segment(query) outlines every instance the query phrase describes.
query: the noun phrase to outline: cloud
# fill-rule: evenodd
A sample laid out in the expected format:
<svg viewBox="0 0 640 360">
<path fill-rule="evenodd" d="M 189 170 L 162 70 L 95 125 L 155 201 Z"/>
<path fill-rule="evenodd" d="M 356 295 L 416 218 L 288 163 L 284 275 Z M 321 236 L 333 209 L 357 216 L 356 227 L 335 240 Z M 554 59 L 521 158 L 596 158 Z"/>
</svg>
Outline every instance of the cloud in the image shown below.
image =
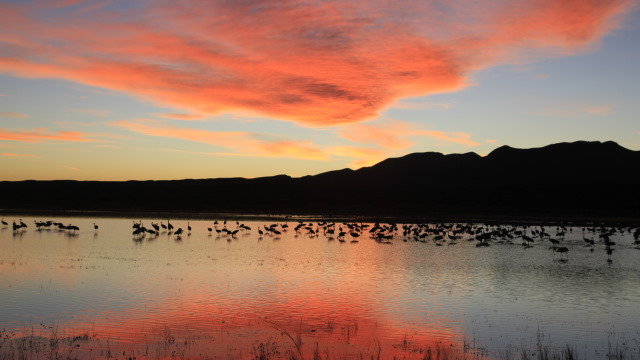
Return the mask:
<svg viewBox="0 0 640 360">
<path fill-rule="evenodd" d="M 616 105 L 614 103 L 610 103 L 601 105 L 590 105 L 571 103 L 565 103 L 567 104 L 562 104 L 555 107 L 536 112 L 529 113 L 532 115 L 541 116 L 564 117 L 579 117 L 587 115 L 596 116 L 602 116 L 611 114 Z"/>
<path fill-rule="evenodd" d="M 21 118 L 25 118 L 29 116 L 28 114 L 19 113 L 11 112 L 0 112 L 0 117 L 4 117 Z"/>
<path fill-rule="evenodd" d="M 358 143 L 371 144 L 391 149 L 404 149 L 410 147 L 413 143 L 406 138 L 409 133 L 409 125 L 401 122 L 395 122 L 379 126 L 375 126 L 367 124 L 353 124 L 345 126 L 340 135 L 345 138 Z"/>
<path fill-rule="evenodd" d="M 84 114 L 96 117 L 104 117 L 108 116 L 111 112 L 110 110 L 92 109 L 68 109 L 65 111 L 70 112 Z"/>
<path fill-rule="evenodd" d="M 537 80 L 547 80 L 551 78 L 552 77 L 548 74 L 535 74 L 531 77 Z"/>
<path fill-rule="evenodd" d="M 443 103 L 423 102 L 398 101 L 397 103 L 393 104 L 392 108 L 407 110 L 420 110 L 435 109 L 444 110 L 453 108 L 454 106 L 452 102 Z"/>
<path fill-rule="evenodd" d="M 8 153 L 4 152 L 6 153 L 2 153 L 2 156 L 13 157 L 19 157 L 36 158 L 41 158 L 41 157 L 36 155 L 22 154 Z"/>
<path fill-rule="evenodd" d="M 198 120 L 202 120 L 206 119 L 206 116 L 198 114 L 173 113 L 162 114 L 154 113 L 155 114 L 150 114 L 150 115 L 163 118 L 177 120 L 183 120 L 187 121 Z"/>
<path fill-rule="evenodd" d="M 0 71 L 17 76 L 33 78 L 57 78 L 122 92 L 166 106 L 206 115 L 243 112 L 315 126 L 339 125 L 373 119 L 399 99 L 459 90 L 469 85 L 469 75 L 478 70 L 505 63 L 526 63 L 540 58 L 570 55 L 595 46 L 601 38 L 619 26 L 623 16 L 634 6 L 634 0 L 538 0 L 471 2 L 465 0 L 439 1 L 409 0 L 400 5 L 386 1 L 267 1 L 189 1 L 173 2 L 99 3 L 74 1 L 54 2 L 41 0 L 22 3 L 0 2 Z"/>
<path fill-rule="evenodd" d="M 63 142 L 97 142 L 101 140 L 90 138 L 92 135 L 74 131 L 61 131 L 51 132 L 44 129 L 38 129 L 31 131 L 10 131 L 0 128 L 0 140 L 25 142 L 32 143 L 38 143 L 54 141 Z"/>
<path fill-rule="evenodd" d="M 245 154 L 254 154 L 258 157 L 262 155 L 325 161 L 329 159 L 329 154 L 318 148 L 309 141 L 303 141 L 283 139 L 277 136 L 244 132 L 213 131 L 185 128 L 150 119 L 139 119 L 134 121 L 120 120 L 110 124 L 149 136 L 155 136 L 185 140 L 195 142 L 203 143 L 228 149 Z"/>
<path fill-rule="evenodd" d="M 351 158 L 355 159 L 347 165 L 354 168 L 359 168 L 373 165 L 389 157 L 392 154 L 386 150 L 375 148 L 362 147 L 344 146 L 335 146 L 327 150 L 334 156 Z"/>
<path fill-rule="evenodd" d="M 340 134 L 344 138 L 359 143 L 373 145 L 388 149 L 399 150 L 407 149 L 414 144 L 410 138 L 421 137 L 429 137 L 450 143 L 455 143 L 467 146 L 478 146 L 478 142 L 471 140 L 471 134 L 456 132 L 447 132 L 422 129 L 408 123 L 397 121 L 389 121 L 377 125 L 365 124 L 352 124 L 344 126 Z"/>
<path fill-rule="evenodd" d="M 97 145 L 94 147 L 99 148 L 116 149 L 116 150 L 121 149 L 121 147 L 113 145 Z"/>
<path fill-rule="evenodd" d="M 444 141 L 447 143 L 454 143 L 461 144 L 467 146 L 477 146 L 481 144 L 471 139 L 471 134 L 466 133 L 452 132 L 447 132 L 431 130 L 419 130 L 414 133 L 414 135 L 419 136 L 427 136 L 432 137 L 436 139 Z"/>
<path fill-rule="evenodd" d="M 607 115 L 611 114 L 612 110 L 613 110 L 614 106 L 613 104 L 607 104 L 609 105 L 593 106 L 587 106 L 583 109 L 588 113 L 594 115 Z"/>
</svg>

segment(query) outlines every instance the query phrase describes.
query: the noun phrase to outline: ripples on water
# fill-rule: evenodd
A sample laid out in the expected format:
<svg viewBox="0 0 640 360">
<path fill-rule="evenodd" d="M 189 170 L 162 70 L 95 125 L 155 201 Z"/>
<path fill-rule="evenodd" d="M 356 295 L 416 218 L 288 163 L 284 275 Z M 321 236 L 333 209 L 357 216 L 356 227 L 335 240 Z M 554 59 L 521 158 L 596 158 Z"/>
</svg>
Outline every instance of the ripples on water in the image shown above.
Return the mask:
<svg viewBox="0 0 640 360">
<path fill-rule="evenodd" d="M 598 232 L 569 227 L 560 245 L 569 248 L 567 256 L 550 250 L 551 242 L 535 237 L 531 247 L 524 247 L 522 237 L 492 239 L 489 247 L 478 247 L 473 235 L 463 234 L 456 240 L 435 241 L 434 233 L 417 242 L 414 236 L 404 236 L 401 224 L 390 241 L 374 241 L 366 229 L 355 243 L 348 234 L 341 240 L 324 234 L 316 221 L 311 227 L 320 234 L 312 237 L 306 230 L 294 231 L 295 222 L 288 222 L 289 230 L 278 236 L 270 233 L 260 236 L 257 232 L 273 222 L 243 221 L 251 230 L 240 229 L 235 236 L 206 230 L 214 221 L 189 221 L 192 231 L 188 234 L 186 221 L 171 221 L 186 232 L 179 237 L 166 231 L 140 238 L 132 235 L 132 220 L 115 219 L 63 218 L 56 220 L 81 227 L 79 231 L 36 230 L 33 218 L 22 218 L 28 229 L 15 232 L 9 226 L 0 229 L 0 326 L 6 339 L 18 339 L 24 334 L 65 339 L 80 357 L 107 357 L 117 350 L 152 358 L 178 356 L 192 357 L 251 358 L 267 352 L 272 358 L 319 354 L 320 358 L 398 357 L 425 358 L 427 349 L 454 349 L 464 356 L 508 357 L 508 352 L 535 351 L 539 342 L 552 349 L 573 346 L 580 358 L 603 359 L 619 349 L 627 358 L 640 357 L 640 273 L 639 256 L 631 230 L 617 231 L 609 237 L 617 243 L 610 261 Z M 541 227 L 485 226 L 486 231 L 501 229 L 526 231 L 530 236 Z M 550 225 L 544 229 L 553 237 L 563 230 Z M 148 227 L 166 219 L 141 220 Z M 587 247 L 582 237 L 595 239 L 595 246 Z M 72 338 L 86 335 L 90 340 L 82 344 Z M 236 230 L 236 221 L 229 221 L 226 228 Z M 94 232 L 94 221 L 101 227 Z M 469 224 L 475 229 L 483 224 Z M 446 232 L 452 234 L 456 224 Z"/>
</svg>

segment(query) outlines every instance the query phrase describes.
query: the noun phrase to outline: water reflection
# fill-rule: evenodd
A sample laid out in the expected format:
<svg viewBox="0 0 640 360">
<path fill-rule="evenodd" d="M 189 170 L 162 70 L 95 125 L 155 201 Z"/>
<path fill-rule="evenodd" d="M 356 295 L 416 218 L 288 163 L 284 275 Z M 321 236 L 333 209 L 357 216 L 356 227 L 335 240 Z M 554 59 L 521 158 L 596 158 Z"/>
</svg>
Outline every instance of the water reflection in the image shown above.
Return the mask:
<svg viewBox="0 0 640 360">
<path fill-rule="evenodd" d="M 513 346 L 535 349 L 542 329 L 551 346 L 576 346 L 584 358 L 603 358 L 607 344 L 637 335 L 639 319 L 635 306 L 640 298 L 638 253 L 632 231 L 582 231 L 578 228 L 557 229 L 476 224 L 430 224 L 426 226 L 381 224 L 378 231 L 375 224 L 287 223 L 188 221 L 146 219 L 132 220 L 104 219 L 97 220 L 88 218 L 67 218 L 61 223 L 78 225 L 78 230 L 51 228 L 1 231 L 0 280 L 0 327 L 15 333 L 16 338 L 30 333 L 47 338 L 55 334 L 82 355 L 82 349 L 100 349 L 102 355 L 84 354 L 90 357 L 107 357 L 106 350 L 152 351 L 160 357 L 183 355 L 251 358 L 264 352 L 281 357 L 321 354 L 320 358 L 400 357 L 426 359 L 428 351 L 446 351 L 470 357 L 474 354 L 494 357 Z M 585 245 L 584 237 L 607 232 L 609 245 L 595 236 L 594 244 Z M 615 240 L 616 253 L 607 252 Z M 563 245 L 569 252 L 553 251 Z"/>
</svg>

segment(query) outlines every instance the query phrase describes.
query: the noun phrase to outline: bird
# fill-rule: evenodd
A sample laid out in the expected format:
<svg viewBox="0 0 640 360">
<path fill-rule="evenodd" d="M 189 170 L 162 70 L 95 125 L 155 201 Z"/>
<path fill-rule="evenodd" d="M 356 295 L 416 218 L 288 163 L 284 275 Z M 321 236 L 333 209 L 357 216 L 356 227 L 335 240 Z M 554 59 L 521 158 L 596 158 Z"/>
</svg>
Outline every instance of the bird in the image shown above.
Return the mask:
<svg viewBox="0 0 640 360">
<path fill-rule="evenodd" d="M 7 225 L 8 227 L 8 223 L 2 219 L 1 221 L 2 225 L 6 227 Z"/>
<path fill-rule="evenodd" d="M 608 257 L 607 262 L 612 262 L 611 256 L 614 250 L 614 249 L 609 246 L 606 247 L 606 252 Z"/>
<path fill-rule="evenodd" d="M 191 232 L 192 228 L 190 225 L 189 221 L 188 224 L 188 228 L 187 226 L 188 232 Z"/>
<path fill-rule="evenodd" d="M 93 222 L 94 230 L 97 231 L 99 227 L 99 226 L 94 223 Z"/>
<path fill-rule="evenodd" d="M 554 250 L 554 251 L 564 255 L 566 257 L 568 254 L 569 249 L 568 248 L 563 246 L 564 247 L 556 247 Z"/>
</svg>

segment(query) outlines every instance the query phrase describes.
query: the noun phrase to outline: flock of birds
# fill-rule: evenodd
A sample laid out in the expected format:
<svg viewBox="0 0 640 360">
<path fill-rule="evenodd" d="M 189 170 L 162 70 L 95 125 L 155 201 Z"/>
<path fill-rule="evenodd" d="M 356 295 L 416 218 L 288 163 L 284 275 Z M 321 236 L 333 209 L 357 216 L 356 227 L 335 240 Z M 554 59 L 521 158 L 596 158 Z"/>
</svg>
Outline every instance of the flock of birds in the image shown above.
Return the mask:
<svg viewBox="0 0 640 360">
<path fill-rule="evenodd" d="M 315 222 L 299 222 L 291 229 L 288 223 L 273 223 L 256 229 L 261 240 L 265 235 L 278 239 L 284 232 L 293 231 L 298 236 L 305 236 L 310 238 L 323 237 L 330 241 L 358 243 L 361 239 L 366 237 L 382 244 L 393 244 L 392 240 L 412 241 L 426 243 L 430 242 L 437 246 L 454 245 L 459 241 L 475 242 L 475 247 L 486 247 L 494 243 L 514 245 L 520 244 L 524 248 L 533 247 L 535 243 L 548 244 L 550 250 L 560 254 L 560 261 L 567 261 L 569 248 L 563 245 L 567 232 L 573 232 L 575 228 L 562 226 L 480 224 L 443 223 L 439 224 L 401 224 L 391 223 L 383 224 L 377 223 L 373 224 L 353 222 L 344 222 L 340 223 L 323 221 Z M 612 237 L 629 233 L 633 238 L 633 245 L 640 250 L 640 227 L 616 227 L 595 226 L 582 228 L 582 237 L 585 247 L 594 252 L 596 245 L 603 245 L 607 255 L 607 261 L 612 262 L 611 258 L 616 244 Z M 146 236 L 158 236 L 164 233 L 175 236 L 175 241 L 181 241 L 183 235 L 191 236 L 192 228 L 189 221 L 184 229 L 180 227 L 176 228 L 168 219 L 159 223 L 152 222 L 150 227 L 145 227 L 142 221 L 133 222 L 133 240 L 138 242 L 144 240 Z M 207 227 L 210 236 L 226 237 L 229 242 L 240 232 L 249 233 L 254 229 L 235 220 L 235 226 L 224 221 L 213 221 L 212 226 Z M 51 221 L 35 221 L 36 230 L 55 228 L 73 235 L 80 230 L 78 226 Z M 25 231 L 28 227 L 21 219 L 12 223 L 14 233 Z M 2 227 L 8 227 L 8 223 L 2 218 Z M 93 222 L 94 232 L 100 228 Z M 555 226 L 555 235 L 550 235 Z"/>
<path fill-rule="evenodd" d="M 62 231 L 66 231 L 70 232 L 75 233 L 80 230 L 78 226 L 70 224 L 65 225 L 65 224 L 58 222 L 50 221 L 40 222 L 34 220 L 35 226 L 37 230 L 48 229 L 54 228 Z M 13 221 L 12 227 L 14 234 L 19 233 L 24 231 L 29 227 L 20 219 L 17 221 L 19 222 Z M 0 220 L 2 227 L 8 227 L 9 224 L 3 218 Z M 94 224 L 95 229 L 97 232 L 98 226 Z"/>
</svg>

